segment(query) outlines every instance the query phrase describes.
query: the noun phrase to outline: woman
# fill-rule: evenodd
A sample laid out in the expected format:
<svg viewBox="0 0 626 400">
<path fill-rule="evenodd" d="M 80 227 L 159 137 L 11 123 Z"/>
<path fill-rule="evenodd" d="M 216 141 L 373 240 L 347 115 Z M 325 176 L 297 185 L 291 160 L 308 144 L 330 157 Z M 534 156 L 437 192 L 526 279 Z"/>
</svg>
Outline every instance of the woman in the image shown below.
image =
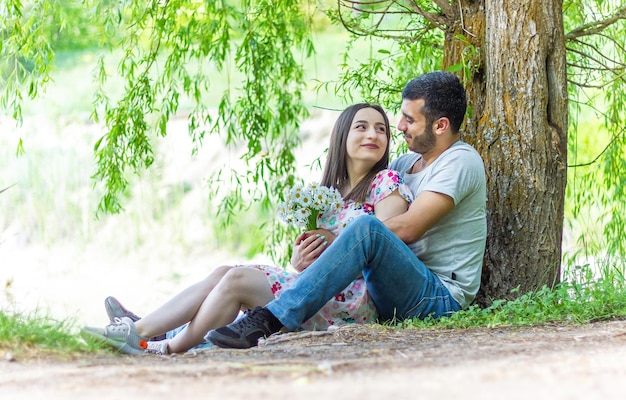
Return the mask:
<svg viewBox="0 0 626 400">
<path fill-rule="evenodd" d="M 113 323 L 103 328 L 84 327 L 82 335 L 103 340 L 117 349 L 128 354 L 142 354 L 146 352 L 158 354 L 180 353 L 205 342 L 204 337 L 209 330 L 231 323 L 241 311 L 267 304 L 297 277 L 297 273 L 266 265 L 219 266 L 205 279 L 187 288 L 162 306 L 142 319 L 129 312 L 112 298 L 107 298 L 107 312 Z M 296 240 L 291 263 L 297 272 L 303 271 L 316 259 L 350 221 L 361 215 L 372 214 L 382 220 L 405 212 L 413 196 L 396 172 L 388 169 L 390 130 L 388 118 L 381 106 L 359 103 L 349 107 L 342 112 L 334 126 L 321 185 L 338 189 L 344 200 L 345 206 L 338 214 L 324 213 L 318 219 L 319 230 L 302 233 Z M 362 279 L 357 279 L 332 299 L 314 316 L 303 324 L 303 329 L 325 329 L 329 326 L 351 322 L 364 323 L 376 321 L 377 316 Z M 184 328 L 171 339 L 152 341 L 147 339 L 167 332 L 184 324 Z"/>
</svg>

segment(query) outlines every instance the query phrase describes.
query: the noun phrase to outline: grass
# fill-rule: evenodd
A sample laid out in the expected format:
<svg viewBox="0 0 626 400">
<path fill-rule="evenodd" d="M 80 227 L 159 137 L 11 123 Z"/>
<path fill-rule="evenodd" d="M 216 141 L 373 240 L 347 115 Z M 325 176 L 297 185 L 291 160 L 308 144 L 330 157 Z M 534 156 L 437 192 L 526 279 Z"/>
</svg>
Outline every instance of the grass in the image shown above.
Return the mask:
<svg viewBox="0 0 626 400">
<path fill-rule="evenodd" d="M 490 307 L 484 308 L 473 305 L 467 309 L 453 314 L 449 317 L 437 319 L 429 318 L 422 320 L 417 319 L 404 321 L 398 325 L 405 327 L 444 329 L 489 328 L 493 327 L 539 325 L 554 323 L 571 323 L 578 324 L 615 319 L 622 319 L 626 317 L 626 284 L 623 278 L 623 271 L 609 268 L 602 271 L 599 277 L 593 277 L 598 273 L 588 265 L 575 267 L 565 279 L 553 288 L 543 287 L 536 291 L 522 294 L 513 300 L 495 299 Z"/>
<path fill-rule="evenodd" d="M 552 289 L 544 287 L 537 291 L 523 294 L 511 301 L 495 300 L 490 307 L 482 309 L 476 306 L 453 314 L 448 318 L 418 320 L 407 320 L 396 325 L 401 328 L 442 329 L 492 328 L 497 327 L 542 325 L 554 323 L 581 324 L 592 322 L 626 318 L 626 289 L 623 278 L 617 280 L 622 273 L 615 271 L 596 280 L 590 279 L 591 269 L 587 266 L 577 268 L 576 274 L 582 272 L 585 280 L 578 282 L 564 281 Z M 43 354 L 62 356 L 68 358 L 82 354 L 102 351 L 107 348 L 96 342 L 85 342 L 72 332 L 74 328 L 71 321 L 59 320 L 37 313 L 26 314 L 16 313 L 12 314 L 0 311 L 0 349 L 5 349 L 17 355 L 35 352 L 39 358 Z"/>
<path fill-rule="evenodd" d="M 0 349 L 16 358 L 33 356 L 38 357 L 51 356 L 69 359 L 84 353 L 97 353 L 106 349 L 103 345 L 93 342 L 85 342 L 74 332 L 75 328 L 71 320 L 59 320 L 39 311 L 27 313 L 4 311 L 0 310 Z"/>
</svg>

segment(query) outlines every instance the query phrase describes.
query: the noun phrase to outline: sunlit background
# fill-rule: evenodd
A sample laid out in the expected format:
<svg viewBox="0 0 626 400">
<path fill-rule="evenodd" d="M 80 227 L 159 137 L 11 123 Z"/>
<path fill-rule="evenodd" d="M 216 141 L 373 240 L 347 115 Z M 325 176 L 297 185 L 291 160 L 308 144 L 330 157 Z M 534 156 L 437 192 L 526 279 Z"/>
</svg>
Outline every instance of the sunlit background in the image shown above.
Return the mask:
<svg viewBox="0 0 626 400">
<path fill-rule="evenodd" d="M 106 323 L 103 301 L 106 296 L 113 295 L 138 314 L 145 314 L 186 286 L 204 277 L 216 266 L 235 263 L 272 262 L 268 256 L 253 253 L 263 235 L 259 234 L 259 210 L 252 207 L 248 213 L 236 216 L 232 227 L 225 228 L 216 222 L 216 201 L 210 201 L 207 179 L 218 170 L 244 168 L 237 149 L 228 149 L 218 136 L 207 137 L 198 154 L 192 155 L 192 142 L 188 135 L 184 108 L 168 125 L 168 136 L 154 141 L 155 164 L 140 176 L 131 176 L 132 189 L 123 200 L 124 211 L 119 215 L 97 214 L 100 188 L 90 176 L 96 171 L 92 147 L 104 129 L 90 120 L 93 91 L 92 76 L 97 56 L 89 50 L 60 54 L 53 80 L 39 99 L 25 102 L 22 125 L 7 116 L 0 117 L 0 191 L 0 198 L 0 274 L 0 309 L 46 312 L 54 317 L 76 319 L 77 325 Z M 299 134 L 303 142 L 297 153 L 300 175 L 307 180 L 319 179 L 317 159 L 323 157 L 332 125 L 344 103 L 327 93 L 316 92 L 313 80 L 339 73 L 340 55 L 332 52 L 332 46 L 320 46 L 319 59 L 325 62 L 311 68 L 311 92 L 307 94 L 311 117 L 302 123 Z M 340 34 L 319 40 L 344 40 Z M 23 142 L 24 154 L 17 154 L 19 140 Z M 117 57 L 109 55 L 110 64 L 114 65 Z M 113 76 L 109 84 L 116 85 Z"/>
</svg>

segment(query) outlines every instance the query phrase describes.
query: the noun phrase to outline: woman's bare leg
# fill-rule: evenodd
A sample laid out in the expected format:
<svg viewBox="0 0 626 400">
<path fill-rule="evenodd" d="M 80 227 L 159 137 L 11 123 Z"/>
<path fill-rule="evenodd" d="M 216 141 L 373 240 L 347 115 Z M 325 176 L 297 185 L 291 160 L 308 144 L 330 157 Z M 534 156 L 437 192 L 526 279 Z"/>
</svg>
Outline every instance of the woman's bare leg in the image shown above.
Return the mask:
<svg viewBox="0 0 626 400">
<path fill-rule="evenodd" d="M 263 306 L 275 298 L 264 272 L 254 268 L 238 267 L 229 270 L 206 298 L 193 317 L 188 326 L 175 336 L 169 343 L 169 353 L 180 353 L 186 351 L 195 346 L 204 342 L 204 337 L 209 330 L 225 325 L 233 321 L 241 309 L 249 309 L 259 306 Z"/>
<path fill-rule="evenodd" d="M 207 297 L 221 280 L 235 266 L 220 266 L 215 269 L 207 278 L 185 289 L 160 307 L 135 323 L 137 331 L 142 337 L 153 337 L 162 334 L 179 327 L 192 319 Z"/>
</svg>

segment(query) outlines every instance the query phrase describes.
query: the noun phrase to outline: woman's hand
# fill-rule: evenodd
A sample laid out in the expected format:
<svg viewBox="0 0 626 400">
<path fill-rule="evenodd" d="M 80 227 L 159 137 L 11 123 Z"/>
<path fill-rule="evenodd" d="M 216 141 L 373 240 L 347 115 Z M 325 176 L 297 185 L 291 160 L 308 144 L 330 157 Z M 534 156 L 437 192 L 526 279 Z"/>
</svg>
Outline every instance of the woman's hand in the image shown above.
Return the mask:
<svg viewBox="0 0 626 400">
<path fill-rule="evenodd" d="M 327 243 L 325 247 L 327 247 L 335 240 L 336 236 L 328 230 L 320 228 L 320 229 L 315 230 L 307 232 L 310 234 L 319 235 L 324 237 Z"/>
<path fill-rule="evenodd" d="M 291 263 L 296 271 L 301 272 L 313 263 L 332 241 L 334 241 L 334 235 L 328 231 L 322 229 L 318 230 L 305 232 L 299 235 L 296 239 L 292 255 Z"/>
</svg>

